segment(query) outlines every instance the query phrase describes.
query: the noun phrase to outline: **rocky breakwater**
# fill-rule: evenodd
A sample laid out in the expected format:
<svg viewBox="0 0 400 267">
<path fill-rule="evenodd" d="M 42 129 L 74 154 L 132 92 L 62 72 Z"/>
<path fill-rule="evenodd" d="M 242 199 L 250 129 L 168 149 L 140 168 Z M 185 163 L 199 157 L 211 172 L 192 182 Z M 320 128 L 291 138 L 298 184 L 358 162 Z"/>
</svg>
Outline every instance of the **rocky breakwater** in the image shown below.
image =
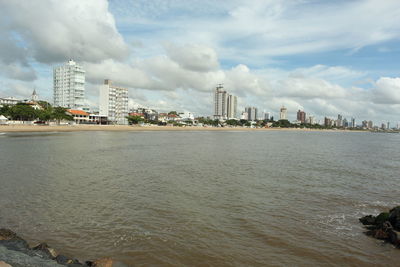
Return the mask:
<svg viewBox="0 0 400 267">
<path fill-rule="evenodd" d="M 86 261 L 82 263 L 78 260 L 66 256 L 58 253 L 55 249 L 50 247 L 45 243 L 41 243 L 35 246 L 30 247 L 26 240 L 23 239 L 14 232 L 8 229 L 0 229 L 0 267 L 12 266 L 15 267 L 53 267 L 57 266 L 80 267 L 125 267 L 126 265 L 119 262 L 116 262 L 111 259 L 105 258 L 93 261 Z"/>
<path fill-rule="evenodd" d="M 394 245 L 395 247 L 400 248 L 400 206 L 398 206 L 388 211 L 390 212 L 385 212 L 381 213 L 377 216 L 369 215 L 363 217 L 359 219 L 362 224 L 365 225 L 368 231 L 364 232 L 368 235 L 381 240 L 384 240 Z"/>
</svg>

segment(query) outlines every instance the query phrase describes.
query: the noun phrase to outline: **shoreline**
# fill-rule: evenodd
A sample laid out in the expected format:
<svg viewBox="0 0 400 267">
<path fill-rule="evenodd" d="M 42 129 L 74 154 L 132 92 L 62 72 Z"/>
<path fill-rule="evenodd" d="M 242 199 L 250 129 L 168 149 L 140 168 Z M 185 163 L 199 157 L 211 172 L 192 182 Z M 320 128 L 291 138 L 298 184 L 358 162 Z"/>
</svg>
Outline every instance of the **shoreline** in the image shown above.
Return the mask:
<svg viewBox="0 0 400 267">
<path fill-rule="evenodd" d="M 139 126 L 117 125 L 57 125 L 53 126 L 33 125 L 0 125 L 0 133 L 15 132 L 66 132 L 89 131 L 292 131 L 315 132 L 369 132 L 364 130 L 320 129 L 298 128 L 257 128 L 235 127 L 201 127 L 191 126 L 187 127 L 165 126 Z"/>
</svg>

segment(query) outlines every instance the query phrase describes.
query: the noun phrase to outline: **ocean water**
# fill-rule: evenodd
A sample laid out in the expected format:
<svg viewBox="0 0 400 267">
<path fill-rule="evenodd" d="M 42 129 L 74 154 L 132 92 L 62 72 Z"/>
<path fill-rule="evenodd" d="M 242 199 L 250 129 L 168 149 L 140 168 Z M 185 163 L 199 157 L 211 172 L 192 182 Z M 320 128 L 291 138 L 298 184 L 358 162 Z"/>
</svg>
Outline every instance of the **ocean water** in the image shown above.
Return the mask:
<svg viewBox="0 0 400 267">
<path fill-rule="evenodd" d="M 365 132 L 225 131 L 149 132 L 8 133 L 0 135 L 0 227 L 11 228 L 33 244 L 44 241 L 64 254 L 86 260 L 102 257 L 111 257 L 132 266 L 397 266 L 400 261 L 400 251 L 387 244 L 365 236 L 358 218 L 364 215 L 378 213 L 400 204 L 400 134 L 380 134 Z"/>
</svg>

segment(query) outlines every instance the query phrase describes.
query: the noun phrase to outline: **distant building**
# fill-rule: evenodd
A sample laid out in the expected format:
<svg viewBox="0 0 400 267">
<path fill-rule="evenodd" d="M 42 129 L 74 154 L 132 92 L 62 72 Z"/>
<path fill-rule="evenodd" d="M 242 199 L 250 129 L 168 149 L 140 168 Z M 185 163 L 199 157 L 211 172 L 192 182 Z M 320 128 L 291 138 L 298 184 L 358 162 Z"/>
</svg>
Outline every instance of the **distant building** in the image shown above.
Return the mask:
<svg viewBox="0 0 400 267">
<path fill-rule="evenodd" d="M 240 119 L 247 120 L 248 120 L 248 113 L 246 112 L 242 112 Z"/>
<path fill-rule="evenodd" d="M 367 128 L 372 129 L 373 127 L 373 122 L 372 121 L 368 121 L 367 124 Z"/>
<path fill-rule="evenodd" d="M 34 89 L 32 94 L 31 97 L 31 101 L 37 102 L 38 100 L 38 96 L 36 92 L 36 89 Z"/>
<path fill-rule="evenodd" d="M 83 109 L 85 102 L 85 72 L 82 67 L 72 60 L 70 60 L 64 65 L 54 68 L 53 75 L 54 101 L 54 106 L 59 106 L 71 109 Z"/>
<path fill-rule="evenodd" d="M 332 125 L 332 119 L 331 119 L 327 117 L 325 117 L 324 120 L 324 126 L 327 127 L 331 127 Z"/>
<path fill-rule="evenodd" d="M 6 98 L 0 98 L 0 107 L 7 105 L 15 105 L 20 102 L 22 101 L 13 97 L 8 97 Z"/>
<path fill-rule="evenodd" d="M 316 123 L 315 118 L 314 116 L 309 116 L 307 120 L 307 124 L 308 122 L 309 124 L 314 125 Z"/>
<path fill-rule="evenodd" d="M 268 112 L 264 112 L 263 120 L 270 120 L 270 113 Z"/>
<path fill-rule="evenodd" d="M 304 111 L 298 110 L 297 115 L 297 121 L 302 122 L 300 123 L 305 123 L 306 119 L 306 113 Z"/>
<path fill-rule="evenodd" d="M 280 110 L 280 120 L 287 120 L 287 111 L 286 107 L 282 106 Z"/>
<path fill-rule="evenodd" d="M 227 106 L 228 98 L 227 93 L 224 89 L 223 91 L 223 87 L 221 84 L 217 86 L 214 93 L 214 118 L 217 119 L 225 119 L 227 116 Z"/>
<path fill-rule="evenodd" d="M 228 119 L 232 119 L 237 118 L 237 97 L 233 95 L 228 94 L 227 91 L 223 88 L 222 84 L 219 84 L 216 88 L 214 94 L 214 119 L 219 119 L 223 120 Z"/>
<path fill-rule="evenodd" d="M 339 114 L 338 113 L 338 117 L 336 121 L 336 126 L 338 127 L 342 127 L 343 125 L 343 116 Z"/>
<path fill-rule="evenodd" d="M 78 110 L 68 109 L 67 112 L 69 115 L 73 116 L 73 119 L 76 124 L 88 124 L 89 122 L 89 113 L 86 112 L 82 110 Z"/>
<path fill-rule="evenodd" d="M 350 127 L 353 128 L 355 128 L 356 127 L 355 118 L 352 118 L 351 121 Z"/>
<path fill-rule="evenodd" d="M 113 86 L 111 80 L 106 79 L 100 89 L 100 96 L 99 115 L 107 116 L 109 121 L 116 124 L 125 125 L 129 123 L 126 118 L 128 115 L 128 89 L 120 87 Z"/>
<path fill-rule="evenodd" d="M 368 121 L 364 120 L 363 122 L 362 120 L 362 128 L 369 128 Z"/>
<path fill-rule="evenodd" d="M 255 107 L 246 107 L 245 109 L 245 113 L 247 113 L 247 117 L 246 119 L 250 121 L 254 121 L 257 120 L 258 116 L 257 117 L 258 111 L 259 110 Z"/>
<path fill-rule="evenodd" d="M 227 118 L 230 119 L 236 119 L 237 117 L 237 96 L 232 95 L 228 94 L 227 101 Z"/>
</svg>

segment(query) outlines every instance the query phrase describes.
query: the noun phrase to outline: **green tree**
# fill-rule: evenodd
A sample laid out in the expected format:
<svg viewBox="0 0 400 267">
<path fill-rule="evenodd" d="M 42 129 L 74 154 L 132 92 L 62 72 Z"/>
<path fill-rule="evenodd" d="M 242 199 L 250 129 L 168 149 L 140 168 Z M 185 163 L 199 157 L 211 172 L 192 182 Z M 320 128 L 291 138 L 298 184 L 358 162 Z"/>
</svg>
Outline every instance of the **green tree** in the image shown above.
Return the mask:
<svg viewBox="0 0 400 267">
<path fill-rule="evenodd" d="M 10 108 L 9 112 L 9 116 L 10 116 L 12 120 L 16 120 L 29 121 L 33 120 L 36 118 L 36 114 L 35 109 L 31 106 L 27 104 L 23 103 L 18 103 Z"/>
<path fill-rule="evenodd" d="M 145 120 L 140 116 L 136 116 L 138 115 L 134 116 L 129 116 L 125 117 L 128 119 L 129 124 L 137 124 Z"/>
<path fill-rule="evenodd" d="M 61 120 L 73 121 L 73 117 L 72 116 L 67 114 L 67 112 L 66 108 L 60 107 L 55 107 L 52 112 L 51 114 L 51 118 L 57 120 L 57 123 L 60 124 Z"/>
<path fill-rule="evenodd" d="M 4 115 L 5 117 L 9 117 L 11 116 L 10 111 L 11 113 L 11 106 L 7 105 L 3 105 L 5 106 L 0 107 L 0 115 Z"/>
<path fill-rule="evenodd" d="M 167 114 L 170 115 L 178 115 L 176 111 L 171 111 Z"/>
</svg>

